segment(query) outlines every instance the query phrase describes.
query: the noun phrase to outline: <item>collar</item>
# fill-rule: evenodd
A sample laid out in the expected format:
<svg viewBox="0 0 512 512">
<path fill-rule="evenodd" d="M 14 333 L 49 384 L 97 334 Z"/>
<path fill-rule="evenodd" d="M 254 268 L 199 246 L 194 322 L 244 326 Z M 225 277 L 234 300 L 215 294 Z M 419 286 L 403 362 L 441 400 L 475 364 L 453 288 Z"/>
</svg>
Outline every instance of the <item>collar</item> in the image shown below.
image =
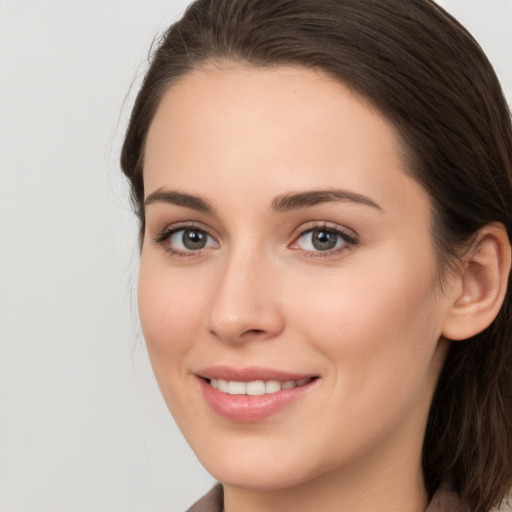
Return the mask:
<svg viewBox="0 0 512 512">
<path fill-rule="evenodd" d="M 459 502 L 457 494 L 442 485 L 435 493 L 424 512 L 455 512 Z M 221 484 L 217 484 L 210 491 L 187 510 L 187 512 L 223 512 L 223 489 Z"/>
</svg>

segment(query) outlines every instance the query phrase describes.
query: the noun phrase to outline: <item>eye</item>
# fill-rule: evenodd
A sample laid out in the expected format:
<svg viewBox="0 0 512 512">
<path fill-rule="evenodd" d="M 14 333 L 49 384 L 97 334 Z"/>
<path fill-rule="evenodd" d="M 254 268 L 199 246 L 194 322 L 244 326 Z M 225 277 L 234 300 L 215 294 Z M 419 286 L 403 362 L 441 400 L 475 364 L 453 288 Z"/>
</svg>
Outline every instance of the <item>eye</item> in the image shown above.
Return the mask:
<svg viewBox="0 0 512 512">
<path fill-rule="evenodd" d="M 178 250 L 183 251 L 196 251 L 213 245 L 213 240 L 206 232 L 196 229 L 181 229 L 172 233 L 169 239 L 172 246 Z"/>
<path fill-rule="evenodd" d="M 185 256 L 200 252 L 202 250 L 219 246 L 214 238 L 204 230 L 194 227 L 182 227 L 180 228 L 170 228 L 161 233 L 155 240 L 156 243 L 163 245 L 166 250 L 172 254 Z"/>
<path fill-rule="evenodd" d="M 351 236 L 339 229 L 328 227 L 316 227 L 302 232 L 291 246 L 291 248 L 316 253 L 335 253 L 348 247 L 356 244 L 356 240 Z"/>
</svg>

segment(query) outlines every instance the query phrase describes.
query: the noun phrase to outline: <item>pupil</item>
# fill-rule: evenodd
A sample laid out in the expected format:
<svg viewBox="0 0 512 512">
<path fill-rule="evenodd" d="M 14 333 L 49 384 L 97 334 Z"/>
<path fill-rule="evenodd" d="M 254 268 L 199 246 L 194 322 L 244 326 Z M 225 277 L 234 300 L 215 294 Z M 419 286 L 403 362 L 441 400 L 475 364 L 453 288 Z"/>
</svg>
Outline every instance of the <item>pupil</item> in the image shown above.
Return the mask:
<svg viewBox="0 0 512 512">
<path fill-rule="evenodd" d="M 315 249 L 319 250 L 323 250 L 323 251 L 332 249 L 336 246 L 337 240 L 337 234 L 333 232 L 326 231 L 325 229 L 321 231 L 315 231 L 313 234 L 313 238 L 312 242 Z"/>
<path fill-rule="evenodd" d="M 206 234 L 200 231 L 191 230 L 193 231 L 185 231 L 183 235 L 182 241 L 184 245 L 187 249 L 199 249 L 203 248 L 206 244 Z"/>
</svg>

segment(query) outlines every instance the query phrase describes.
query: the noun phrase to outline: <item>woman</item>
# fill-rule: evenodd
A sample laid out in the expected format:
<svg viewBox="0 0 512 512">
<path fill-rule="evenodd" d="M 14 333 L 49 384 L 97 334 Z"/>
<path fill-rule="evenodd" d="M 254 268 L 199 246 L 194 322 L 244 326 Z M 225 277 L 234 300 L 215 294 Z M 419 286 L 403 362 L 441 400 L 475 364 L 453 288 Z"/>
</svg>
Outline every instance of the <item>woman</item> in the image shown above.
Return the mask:
<svg viewBox="0 0 512 512">
<path fill-rule="evenodd" d="M 492 68 L 473 38 L 451 17 L 430 0 L 198 0 L 163 36 L 135 103 L 121 156 L 122 168 L 129 180 L 140 225 L 139 313 L 154 372 L 169 409 L 203 465 L 221 484 L 190 510 L 265 511 L 314 510 L 487 511 L 502 500 L 512 483 L 512 336 L 510 290 L 512 211 L 512 135 L 509 111 Z"/>
</svg>

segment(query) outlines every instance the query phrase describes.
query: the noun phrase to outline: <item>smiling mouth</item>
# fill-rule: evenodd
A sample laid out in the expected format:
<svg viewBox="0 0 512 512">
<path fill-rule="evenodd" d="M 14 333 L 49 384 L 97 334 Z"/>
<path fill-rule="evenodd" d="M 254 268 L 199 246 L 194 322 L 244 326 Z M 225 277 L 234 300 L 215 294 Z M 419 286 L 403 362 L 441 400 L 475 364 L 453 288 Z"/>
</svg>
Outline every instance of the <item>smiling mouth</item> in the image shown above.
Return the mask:
<svg viewBox="0 0 512 512">
<path fill-rule="evenodd" d="M 283 390 L 288 390 L 304 386 L 315 380 L 315 376 L 296 380 L 287 380 L 283 381 L 275 380 L 255 380 L 246 382 L 244 381 L 233 381 L 221 379 L 205 379 L 211 387 L 218 390 L 223 393 L 234 395 L 263 396 L 264 395 L 273 394 Z"/>
<path fill-rule="evenodd" d="M 206 402 L 215 413 L 232 421 L 245 423 L 262 421 L 276 413 L 316 389 L 316 384 L 322 379 L 318 376 L 306 376 L 273 370 L 256 368 L 237 370 L 225 367 L 209 368 L 196 375 Z"/>
</svg>

